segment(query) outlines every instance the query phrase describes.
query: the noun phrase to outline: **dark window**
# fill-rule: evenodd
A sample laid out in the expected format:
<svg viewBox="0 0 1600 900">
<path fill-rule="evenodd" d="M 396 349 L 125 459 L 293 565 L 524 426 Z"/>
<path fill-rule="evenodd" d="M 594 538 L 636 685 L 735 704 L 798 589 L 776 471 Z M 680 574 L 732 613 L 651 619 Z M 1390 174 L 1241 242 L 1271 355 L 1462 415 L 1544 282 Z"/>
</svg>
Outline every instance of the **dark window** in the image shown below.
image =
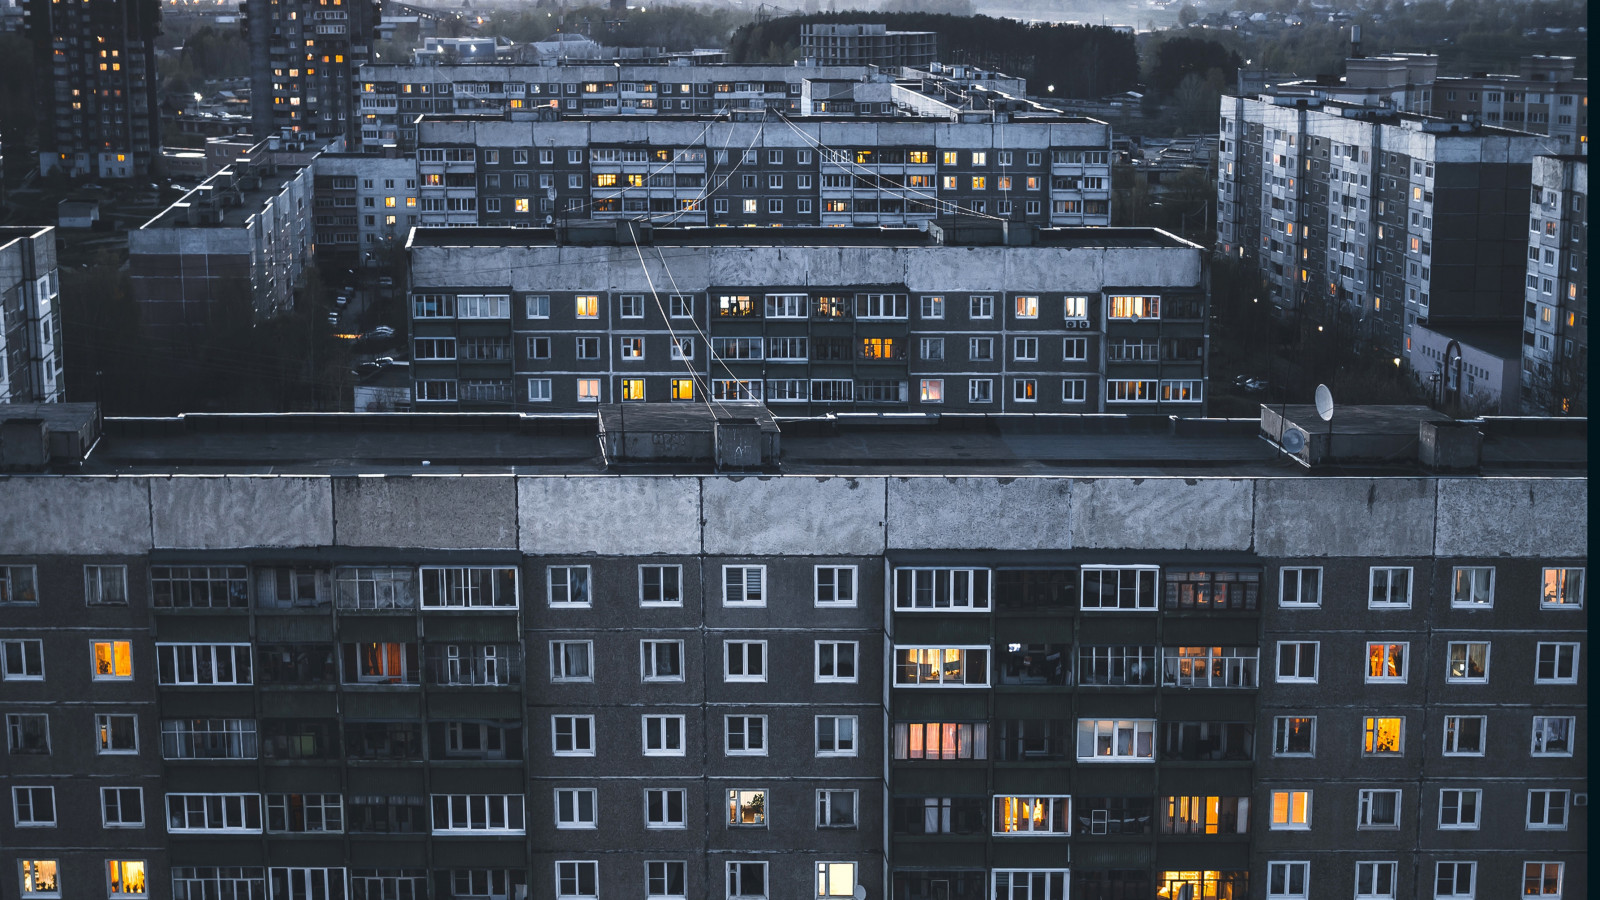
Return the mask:
<svg viewBox="0 0 1600 900">
<path fill-rule="evenodd" d="M 324 759 L 337 758 L 341 755 L 337 735 L 337 723 L 331 720 L 262 719 L 260 730 L 260 749 L 262 757 L 268 759 Z"/>
<path fill-rule="evenodd" d="M 1000 610 L 1017 610 L 1070 609 L 1076 607 L 1079 577 L 1076 569 L 1056 570 L 998 570 L 995 574 L 996 607 Z"/>
<path fill-rule="evenodd" d="M 1077 819 L 1075 832 L 1079 835 L 1148 834 L 1154 830 L 1153 817 L 1153 800 L 1149 797 L 1076 797 L 1074 812 Z"/>
<path fill-rule="evenodd" d="M 988 900 L 988 873 L 983 870 L 957 871 L 918 871 L 895 871 L 892 876 L 892 900 Z"/>
<path fill-rule="evenodd" d="M 360 759 L 422 759 L 421 727 L 419 723 L 407 721 L 345 721 L 345 749 L 346 757 Z"/>
<path fill-rule="evenodd" d="M 1026 685 L 1063 685 L 1067 683 L 1070 669 L 1069 644 L 1034 644 L 1016 643 L 1001 641 L 996 645 L 997 681 L 1001 684 Z"/>
<path fill-rule="evenodd" d="M 330 684 L 339 681 L 333 646 L 320 644 L 264 644 L 257 648 L 257 677 L 262 684 Z"/>
<path fill-rule="evenodd" d="M 416 833 L 425 834 L 429 832 L 428 809 L 425 797 L 398 795 L 348 795 L 346 799 L 345 817 L 347 830 L 352 833 Z"/>
<path fill-rule="evenodd" d="M 1248 760 L 1253 758 L 1253 725 L 1240 722 L 1166 722 L 1161 724 L 1160 758 L 1164 760 Z"/>
<path fill-rule="evenodd" d="M 997 739 L 997 759 L 1004 761 L 1045 761 L 1066 759 L 1068 754 L 1067 723 L 1062 720 L 1022 719 L 1000 720 L 991 735 Z"/>
<path fill-rule="evenodd" d="M 982 798 L 918 797 L 906 798 L 898 797 L 894 799 L 894 833 L 916 835 L 941 834 L 981 834 L 985 828 L 984 813 L 987 800 Z"/>
</svg>

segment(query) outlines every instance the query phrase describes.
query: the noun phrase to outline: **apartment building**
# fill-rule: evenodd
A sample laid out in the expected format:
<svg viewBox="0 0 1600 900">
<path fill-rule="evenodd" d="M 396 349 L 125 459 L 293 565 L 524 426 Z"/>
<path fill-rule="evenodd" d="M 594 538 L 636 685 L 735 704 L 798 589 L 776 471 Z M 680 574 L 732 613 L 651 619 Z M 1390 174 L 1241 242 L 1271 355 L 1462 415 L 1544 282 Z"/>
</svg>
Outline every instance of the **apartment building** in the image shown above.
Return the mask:
<svg viewBox="0 0 1600 900">
<path fill-rule="evenodd" d="M 416 162 L 413 158 L 381 157 L 363 154 L 323 152 L 313 162 L 314 221 L 317 262 L 347 268 L 375 262 L 379 253 L 398 251 L 412 227 L 419 224 L 419 198 Z"/>
<path fill-rule="evenodd" d="M 353 145 L 360 134 L 356 108 L 359 68 L 371 59 L 381 7 L 379 0 L 245 0 L 240 4 L 244 33 L 249 45 L 253 132 L 259 137 L 278 134 L 307 134 L 325 138 L 344 137 Z"/>
<path fill-rule="evenodd" d="M 1440 119 L 1294 93 L 1222 98 L 1218 186 L 1218 248 L 1256 263 L 1268 284 L 1270 301 L 1280 309 L 1335 327 L 1341 344 L 1364 343 L 1420 368 L 1413 358 L 1412 327 L 1450 322 L 1497 322 L 1514 332 L 1525 271 L 1525 194 L 1529 190 L 1532 160 L 1547 139 L 1503 128 Z"/>
<path fill-rule="evenodd" d="M 151 334 L 169 338 L 199 339 L 214 321 L 260 320 L 281 314 L 293 307 L 293 293 L 310 258 L 313 236 L 313 169 L 309 162 L 291 162 L 295 153 L 279 153 L 272 142 L 263 142 L 194 188 L 155 217 L 129 233 L 129 267 L 134 299 L 140 304 L 142 324 Z"/>
<path fill-rule="evenodd" d="M 911 225 L 956 214 L 1056 226 L 1110 225 L 1110 127 L 1094 120 L 1054 116 L 982 122 L 934 122 L 899 119 L 790 120 L 780 116 L 740 122 L 709 116 L 687 120 L 541 119 L 509 113 L 504 117 L 420 116 L 417 164 L 423 225 L 543 226 L 558 218 L 649 219 L 665 225 Z"/>
<path fill-rule="evenodd" d="M 0 403 L 58 403 L 64 400 L 62 321 L 56 253 L 56 229 L 50 226 L 0 226 Z"/>
<path fill-rule="evenodd" d="M 1542 156 L 1534 158 L 1533 167 L 1522 349 L 1522 397 L 1528 411 L 1553 415 L 1586 415 L 1587 398 L 1587 157 Z"/>
<path fill-rule="evenodd" d="M 1587 890 L 1584 456 L 1546 457 L 1517 421 L 1481 422 L 1481 474 L 1434 475 L 1394 456 L 1357 478 L 1285 473 L 1276 450 L 1234 422 L 1195 420 L 1177 432 L 1103 419 L 1090 429 L 990 420 L 981 428 L 786 421 L 779 475 L 712 474 L 661 437 L 705 438 L 744 415 L 730 409 L 696 422 L 659 419 L 603 457 L 593 418 L 212 416 L 107 423 L 92 458 L 57 457 L 74 474 L 0 479 L 5 505 L 39 513 L 2 521 L 0 663 L 8 775 L 0 831 L 3 897 L 495 898 L 846 898 L 1041 898 L 1583 897 Z M 292 430 L 303 458 L 287 461 L 260 439 Z M 1418 409 L 1381 413 L 1416 432 Z M 419 456 L 461 467 L 426 477 Z M 280 472 L 256 476 L 265 453 Z"/>
<path fill-rule="evenodd" d="M 885 24 L 822 24 L 801 24 L 801 57 L 821 65 L 869 65 L 895 67 L 929 65 L 937 59 L 938 32 L 890 31 Z"/>
<path fill-rule="evenodd" d="M 38 112 L 39 167 L 42 174 L 59 171 L 71 177 L 134 178 L 150 173 L 160 146 L 154 38 L 159 34 L 160 8 L 159 0 L 28 0 L 25 6 L 26 33 L 33 50 Z"/>
<path fill-rule="evenodd" d="M 368 149 L 392 143 L 408 152 L 416 147 L 416 119 L 419 114 L 476 113 L 555 108 L 564 114 L 646 116 L 707 116 L 732 110 L 777 111 L 798 115 L 803 82 L 810 79 L 856 81 L 883 76 L 866 66 L 687 65 L 625 63 L 593 65 L 415 65 L 367 64 L 360 69 L 361 144 Z"/>
<path fill-rule="evenodd" d="M 589 223 L 561 229 L 417 228 L 407 242 L 415 410 L 581 410 L 594 403 L 762 401 L 780 415 L 851 410 L 941 412 L 1152 412 L 1194 415 L 1204 410 L 1206 293 L 1201 248 L 1156 229 L 1037 229 L 1022 223 L 936 223 L 927 229 L 657 229 L 625 223 Z"/>
</svg>

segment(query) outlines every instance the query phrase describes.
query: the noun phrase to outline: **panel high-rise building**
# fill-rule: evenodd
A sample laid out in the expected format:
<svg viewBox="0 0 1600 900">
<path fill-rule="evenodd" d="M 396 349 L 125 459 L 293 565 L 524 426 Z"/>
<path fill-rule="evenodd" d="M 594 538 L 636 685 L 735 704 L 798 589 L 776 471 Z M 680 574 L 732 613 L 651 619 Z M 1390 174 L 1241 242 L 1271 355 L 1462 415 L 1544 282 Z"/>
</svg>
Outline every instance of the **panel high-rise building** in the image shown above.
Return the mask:
<svg viewBox="0 0 1600 900">
<path fill-rule="evenodd" d="M 319 137 L 356 137 L 355 97 L 357 68 L 370 60 L 380 14 L 378 0 L 244 0 L 241 6 L 246 37 L 249 44 L 253 128 L 258 137 L 285 132 L 314 134 Z"/>
<path fill-rule="evenodd" d="M 154 41 L 159 31 L 160 9 L 158 0 L 29 0 L 26 10 L 27 29 L 35 61 L 40 171 L 44 174 L 59 171 L 74 177 L 132 178 L 149 172 L 159 142 Z"/>
</svg>

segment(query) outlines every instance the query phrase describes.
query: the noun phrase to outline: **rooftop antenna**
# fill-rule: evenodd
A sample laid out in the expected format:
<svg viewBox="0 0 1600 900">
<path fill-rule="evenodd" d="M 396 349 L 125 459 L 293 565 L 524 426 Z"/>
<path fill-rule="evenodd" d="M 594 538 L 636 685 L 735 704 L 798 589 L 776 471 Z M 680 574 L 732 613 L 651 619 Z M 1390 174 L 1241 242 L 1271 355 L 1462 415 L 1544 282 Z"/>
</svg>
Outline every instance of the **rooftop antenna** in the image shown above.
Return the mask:
<svg viewBox="0 0 1600 900">
<path fill-rule="evenodd" d="M 1332 421 L 1334 413 L 1334 400 L 1330 389 L 1324 384 L 1318 384 L 1315 390 L 1315 405 L 1318 416 L 1324 421 L 1328 423 L 1328 456 L 1332 457 Z"/>
</svg>

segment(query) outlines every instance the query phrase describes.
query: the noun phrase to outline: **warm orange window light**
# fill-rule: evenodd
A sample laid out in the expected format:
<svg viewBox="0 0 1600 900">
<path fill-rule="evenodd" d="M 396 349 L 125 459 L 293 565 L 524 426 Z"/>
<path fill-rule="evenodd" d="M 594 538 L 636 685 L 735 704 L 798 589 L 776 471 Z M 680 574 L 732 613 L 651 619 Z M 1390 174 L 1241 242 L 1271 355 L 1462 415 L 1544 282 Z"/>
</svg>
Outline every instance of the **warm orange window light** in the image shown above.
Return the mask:
<svg viewBox="0 0 1600 900">
<path fill-rule="evenodd" d="M 1367 717 L 1365 721 L 1363 750 L 1367 753 L 1380 754 L 1397 754 L 1401 752 L 1401 737 L 1403 720 L 1396 717 Z"/>
<path fill-rule="evenodd" d="M 98 678 L 132 678 L 131 653 L 131 643 L 126 641 L 107 641 L 94 643 L 95 673 Z"/>
</svg>

